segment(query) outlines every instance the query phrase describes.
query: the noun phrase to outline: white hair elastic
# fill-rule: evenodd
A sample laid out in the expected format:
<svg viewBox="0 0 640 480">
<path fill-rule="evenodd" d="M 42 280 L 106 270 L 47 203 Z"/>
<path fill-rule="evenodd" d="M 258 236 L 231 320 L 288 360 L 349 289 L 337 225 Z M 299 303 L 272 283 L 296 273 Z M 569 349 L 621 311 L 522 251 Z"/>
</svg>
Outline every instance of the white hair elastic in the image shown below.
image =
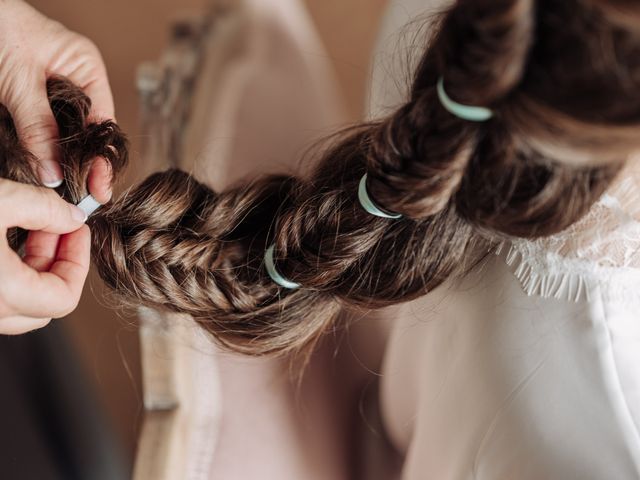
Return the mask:
<svg viewBox="0 0 640 480">
<path fill-rule="evenodd" d="M 298 289 L 301 285 L 297 283 L 291 281 L 282 276 L 277 270 L 275 265 L 274 258 L 274 253 L 275 245 L 271 245 L 265 252 L 264 260 L 267 272 L 271 279 L 277 284 L 282 287 L 289 289 Z"/>
<path fill-rule="evenodd" d="M 92 195 L 88 195 L 82 199 L 77 205 L 80 209 L 84 211 L 88 219 L 98 208 L 102 206 Z"/>
<path fill-rule="evenodd" d="M 437 86 L 437 92 L 440 102 L 447 111 L 461 119 L 474 122 L 484 122 L 490 120 L 494 115 L 493 111 L 488 108 L 461 104 L 451 99 L 445 90 L 443 77 L 440 77 Z"/>
<path fill-rule="evenodd" d="M 385 211 L 374 202 L 369 195 L 366 184 L 367 180 L 367 175 L 365 172 L 359 183 L 358 194 L 358 198 L 361 205 L 369 214 L 379 217 L 389 219 L 397 219 L 402 218 L 403 215 Z"/>
</svg>

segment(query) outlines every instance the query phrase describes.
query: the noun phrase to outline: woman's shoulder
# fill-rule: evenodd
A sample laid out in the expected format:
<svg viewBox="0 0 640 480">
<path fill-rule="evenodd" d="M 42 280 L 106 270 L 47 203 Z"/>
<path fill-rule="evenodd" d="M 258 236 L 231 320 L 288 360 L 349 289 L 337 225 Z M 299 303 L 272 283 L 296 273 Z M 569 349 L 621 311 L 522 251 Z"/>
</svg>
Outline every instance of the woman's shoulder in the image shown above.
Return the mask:
<svg viewBox="0 0 640 480">
<path fill-rule="evenodd" d="M 584 219 L 566 231 L 544 240 L 516 240 L 504 243 L 495 255 L 488 256 L 482 265 L 459 281 L 450 281 L 428 295 L 388 312 L 395 320 L 386 349 L 381 385 L 383 419 L 386 427 L 397 448 L 406 453 L 405 478 L 421 478 L 416 472 L 428 473 L 435 478 L 461 478 L 451 475 L 451 468 L 479 478 L 509 478 L 505 472 L 519 472 L 519 478 L 636 478 L 640 469 L 640 434 L 640 375 L 636 367 L 640 362 L 640 324 L 636 313 L 640 303 L 640 224 L 633 210 L 639 190 L 626 178 L 601 198 Z"/>
<path fill-rule="evenodd" d="M 575 301 L 527 293 L 502 259 L 496 256 L 488 260 L 476 277 L 470 276 L 460 285 L 444 285 L 442 291 L 403 306 L 389 338 L 381 380 L 382 414 L 387 432 L 397 448 L 405 454 L 405 478 L 513 478 L 513 474 L 522 479 L 553 478 L 582 479 L 637 478 L 640 468 L 638 424 L 640 420 L 640 375 L 635 367 L 640 360 L 640 322 L 636 321 L 636 309 L 630 306 L 611 311 L 617 304 L 604 305 L 597 299 Z"/>
</svg>

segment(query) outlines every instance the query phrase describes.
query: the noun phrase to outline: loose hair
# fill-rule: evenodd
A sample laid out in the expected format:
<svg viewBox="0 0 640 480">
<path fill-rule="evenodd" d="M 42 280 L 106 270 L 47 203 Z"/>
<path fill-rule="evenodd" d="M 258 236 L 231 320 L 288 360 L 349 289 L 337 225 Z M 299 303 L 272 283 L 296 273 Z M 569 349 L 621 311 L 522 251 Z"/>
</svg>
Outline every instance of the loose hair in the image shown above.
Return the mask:
<svg viewBox="0 0 640 480">
<path fill-rule="evenodd" d="M 458 0 L 439 20 L 436 33 L 418 65 L 408 100 L 389 117 L 348 129 L 323 151 L 309 176 L 268 175 L 216 192 L 176 168 L 155 174 L 100 210 L 90 219 L 93 260 L 101 277 L 126 303 L 188 314 L 226 348 L 250 354 L 284 354 L 310 346 L 332 325 L 342 308 L 373 309 L 404 302 L 428 293 L 453 276 L 462 274 L 498 241 L 514 237 L 535 238 L 558 233 L 580 219 L 610 185 L 633 151 L 640 149 L 640 23 L 635 0 Z M 126 141 L 116 124 L 88 122 L 89 99 L 62 78 L 49 80 L 49 95 L 60 129 L 65 182 L 58 192 L 74 204 L 84 196 L 90 158 L 105 155 L 117 175 L 126 164 Z M 0 144 L 7 159 L 0 172 L 5 177 L 38 185 L 28 161 L 33 157 L 20 145 L 7 112 L 3 111 Z M 464 121 L 449 113 L 438 100 L 436 85 L 442 76 L 448 95 L 460 103 L 491 108 L 495 116 L 484 124 Z M 396 221 L 368 215 L 357 202 L 358 183 L 366 171 L 370 196 L 386 210 L 403 215 Z M 302 288 L 287 291 L 272 281 L 264 268 L 264 251 L 274 243 L 277 271 Z"/>
</svg>

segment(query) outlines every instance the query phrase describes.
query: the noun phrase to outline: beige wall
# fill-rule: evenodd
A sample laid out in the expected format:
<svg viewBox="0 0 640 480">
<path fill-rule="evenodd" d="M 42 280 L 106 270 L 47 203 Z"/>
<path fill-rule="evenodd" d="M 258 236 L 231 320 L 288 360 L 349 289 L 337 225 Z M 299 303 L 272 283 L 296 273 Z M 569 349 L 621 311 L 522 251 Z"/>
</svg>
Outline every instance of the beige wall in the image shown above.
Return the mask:
<svg viewBox="0 0 640 480">
<path fill-rule="evenodd" d="M 359 120 L 364 107 L 364 90 L 369 74 L 369 57 L 376 35 L 381 16 L 389 0 L 306 0 L 306 4 L 315 21 L 326 48 L 333 62 L 342 88 L 345 94 L 345 101 L 354 121 Z"/>
<path fill-rule="evenodd" d="M 168 24 L 174 14 L 203 5 L 207 0 L 142 0 L 134 1 L 112 0 L 32 0 L 31 4 L 49 16 L 92 39 L 102 51 L 109 73 L 116 104 L 117 119 L 132 140 L 132 175 L 136 177 L 136 163 L 139 159 L 137 100 L 134 85 L 135 68 L 141 61 L 155 59 L 159 54 L 167 38 Z M 137 338 L 135 329 L 130 320 L 119 318 L 111 311 L 100 305 L 100 282 L 94 276 L 87 287 L 80 307 L 66 322 L 77 344 L 86 369 L 96 385 L 127 451 L 133 452 L 139 424 L 142 415 Z M 368 76 L 368 58 L 382 9 L 388 0 L 305 0 L 309 8 L 336 69 L 351 117 L 357 120 L 362 110 L 364 86 Z"/>
</svg>

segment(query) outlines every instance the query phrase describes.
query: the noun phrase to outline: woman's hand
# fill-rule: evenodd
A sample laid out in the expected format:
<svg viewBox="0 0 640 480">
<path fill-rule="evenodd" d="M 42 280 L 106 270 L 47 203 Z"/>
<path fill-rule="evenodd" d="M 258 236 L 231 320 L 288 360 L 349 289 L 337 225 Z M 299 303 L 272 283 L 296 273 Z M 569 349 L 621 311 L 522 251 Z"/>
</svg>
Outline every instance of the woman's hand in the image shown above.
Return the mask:
<svg viewBox="0 0 640 480">
<path fill-rule="evenodd" d="M 56 146 L 58 129 L 49 105 L 46 89 L 46 78 L 55 74 L 67 77 L 90 97 L 93 103 L 91 115 L 92 119 L 114 119 L 114 107 L 105 67 L 97 47 L 86 38 L 68 30 L 62 25 L 47 18 L 21 0 L 0 0 L 0 102 L 7 107 L 14 120 L 19 138 L 39 160 L 38 169 L 41 179 L 47 186 L 54 187 L 59 185 L 63 178 Z M 109 167 L 105 159 L 96 159 L 89 178 L 89 191 L 99 202 L 106 203 L 111 196 Z"/>
<path fill-rule="evenodd" d="M 0 179 L 0 334 L 18 334 L 45 326 L 50 319 L 65 316 L 77 306 L 88 271 L 90 260 L 90 231 L 84 223 L 86 219 L 83 211 L 61 199 L 54 191 Z M 22 259 L 9 247 L 6 235 L 7 229 L 17 226 L 30 230 Z"/>
</svg>

